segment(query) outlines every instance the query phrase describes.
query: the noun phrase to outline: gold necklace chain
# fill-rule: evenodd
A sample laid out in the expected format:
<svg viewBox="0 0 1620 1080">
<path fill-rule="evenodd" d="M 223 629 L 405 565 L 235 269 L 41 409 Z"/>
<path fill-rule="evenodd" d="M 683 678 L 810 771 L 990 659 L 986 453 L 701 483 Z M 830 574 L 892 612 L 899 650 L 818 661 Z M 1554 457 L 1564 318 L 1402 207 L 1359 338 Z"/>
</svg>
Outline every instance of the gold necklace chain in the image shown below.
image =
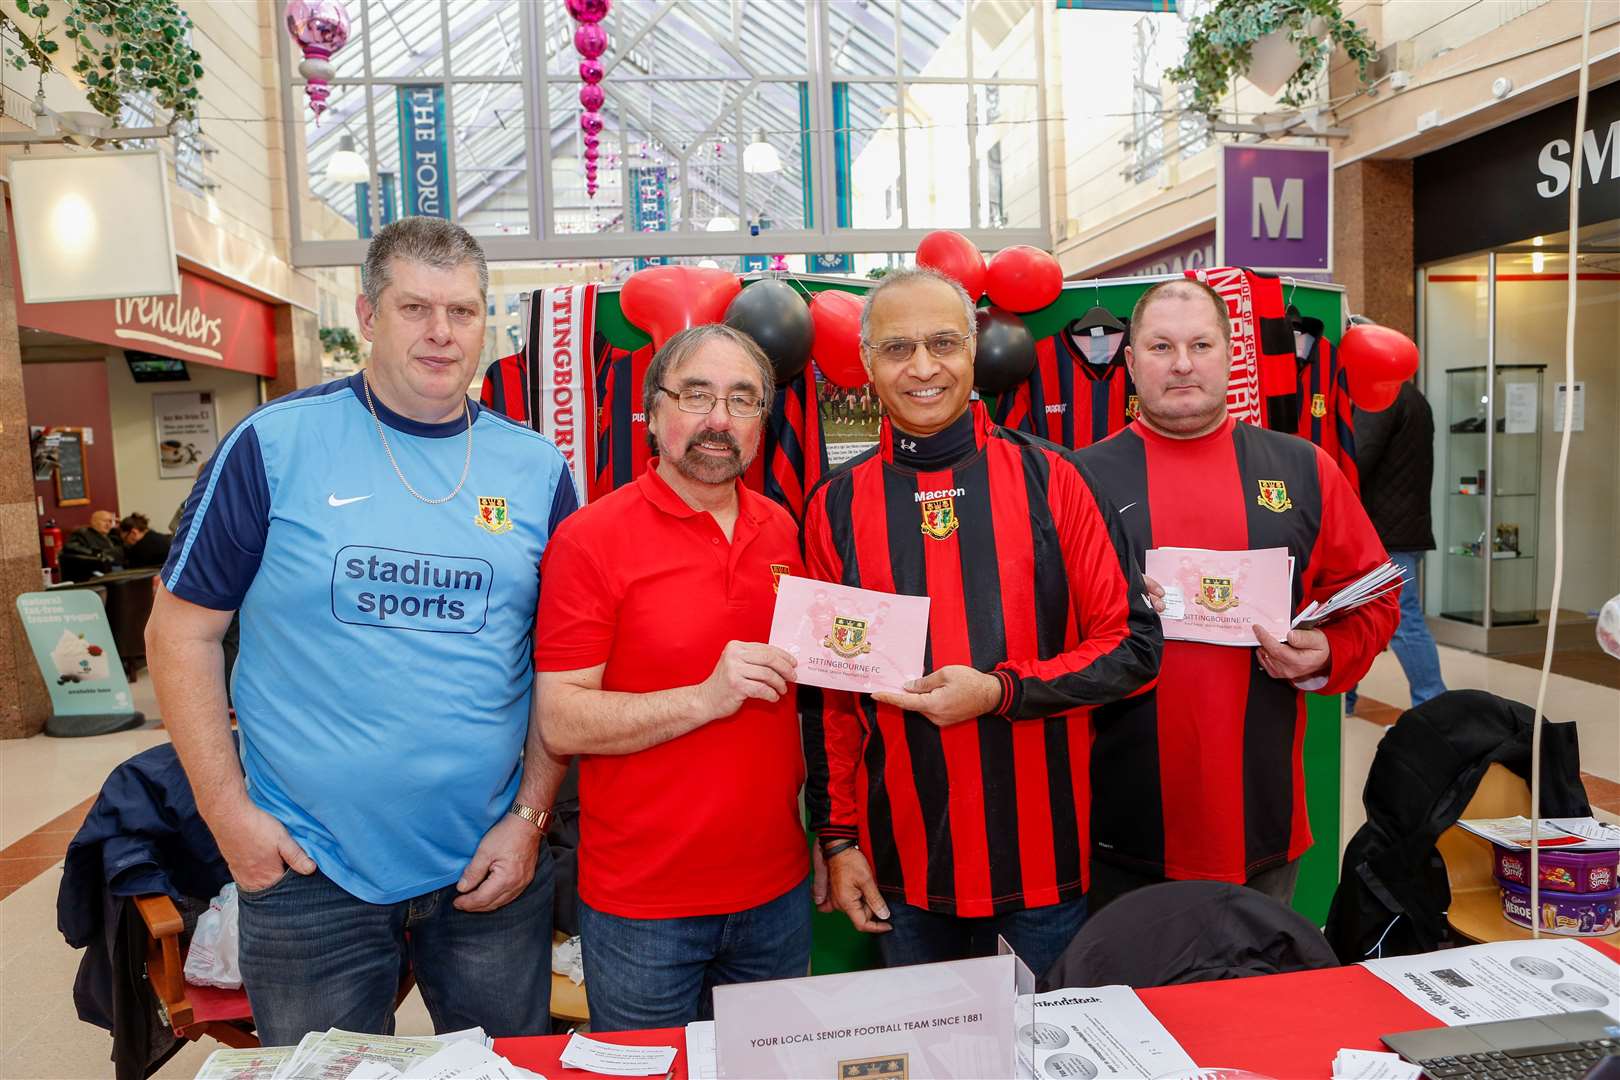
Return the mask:
<svg viewBox="0 0 1620 1080">
<path fill-rule="evenodd" d="M 443 498 L 433 499 L 425 497 L 414 488 L 405 476 L 399 466 L 386 437 L 385 428 L 373 403 L 367 376 L 362 372 L 362 383 L 368 408 L 373 417 L 386 454 L 398 478 L 409 493 L 420 501 L 432 505 L 444 504 L 455 498 L 463 486 L 469 473 L 473 441 L 472 422 L 470 416 L 470 406 L 464 396 L 464 415 L 467 427 L 467 448 L 462 474 L 453 490 Z"/>
</svg>

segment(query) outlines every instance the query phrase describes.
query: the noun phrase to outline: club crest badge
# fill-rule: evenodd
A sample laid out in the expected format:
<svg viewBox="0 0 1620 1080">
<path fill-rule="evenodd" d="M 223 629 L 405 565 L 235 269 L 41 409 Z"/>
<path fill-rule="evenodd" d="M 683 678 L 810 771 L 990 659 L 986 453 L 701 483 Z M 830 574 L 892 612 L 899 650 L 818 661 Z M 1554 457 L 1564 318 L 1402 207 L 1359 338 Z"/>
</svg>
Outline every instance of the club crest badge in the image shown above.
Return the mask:
<svg viewBox="0 0 1620 1080">
<path fill-rule="evenodd" d="M 838 1062 L 838 1080 L 906 1080 L 909 1076 L 909 1054 L 899 1054 L 888 1056 L 842 1060 Z"/>
<path fill-rule="evenodd" d="M 1133 420 L 1139 418 L 1141 414 L 1140 395 L 1132 394 L 1127 397 L 1126 410 L 1127 418 Z"/>
<path fill-rule="evenodd" d="M 943 541 L 953 534 L 959 527 L 959 520 L 954 509 L 954 496 L 943 496 L 924 500 L 921 505 L 922 521 L 921 528 L 923 533 L 933 539 Z"/>
<path fill-rule="evenodd" d="M 504 497 L 481 497 L 477 498 L 478 510 L 475 521 L 480 527 L 493 534 L 499 534 L 512 530 L 514 526 L 509 516 L 507 502 Z"/>
<path fill-rule="evenodd" d="M 1262 479 L 1257 481 L 1259 489 L 1257 504 L 1277 514 L 1292 509 L 1293 505 L 1288 495 L 1285 482 L 1280 480 L 1266 480 Z"/>
<path fill-rule="evenodd" d="M 781 578 L 788 573 L 790 568 L 787 564 L 773 563 L 768 565 L 772 578 L 772 582 L 773 594 L 779 592 Z"/>
<path fill-rule="evenodd" d="M 832 633 L 823 642 L 823 647 L 828 648 L 841 657 L 851 658 L 870 652 L 871 644 L 867 637 L 867 620 L 834 616 Z"/>
<path fill-rule="evenodd" d="M 1236 606 L 1239 600 L 1233 587 L 1232 579 L 1227 577 L 1202 576 L 1199 593 L 1194 602 L 1212 612 L 1220 612 Z"/>
<path fill-rule="evenodd" d="M 1311 409 L 1310 411 L 1312 416 L 1319 419 L 1325 417 L 1327 410 L 1325 395 L 1321 393 L 1317 393 L 1312 395 Z"/>
</svg>

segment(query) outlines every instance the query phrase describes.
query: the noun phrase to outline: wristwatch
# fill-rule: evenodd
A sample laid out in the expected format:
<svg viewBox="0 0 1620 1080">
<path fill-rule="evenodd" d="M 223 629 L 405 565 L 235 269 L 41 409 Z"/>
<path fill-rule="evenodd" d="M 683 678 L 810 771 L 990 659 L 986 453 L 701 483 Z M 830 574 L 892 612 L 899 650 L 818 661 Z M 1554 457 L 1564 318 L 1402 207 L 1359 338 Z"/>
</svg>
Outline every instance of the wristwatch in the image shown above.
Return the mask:
<svg viewBox="0 0 1620 1080">
<path fill-rule="evenodd" d="M 514 801 L 508 812 L 513 815 L 527 821 L 536 827 L 542 835 L 546 833 L 554 813 L 550 808 L 539 809 Z"/>
</svg>

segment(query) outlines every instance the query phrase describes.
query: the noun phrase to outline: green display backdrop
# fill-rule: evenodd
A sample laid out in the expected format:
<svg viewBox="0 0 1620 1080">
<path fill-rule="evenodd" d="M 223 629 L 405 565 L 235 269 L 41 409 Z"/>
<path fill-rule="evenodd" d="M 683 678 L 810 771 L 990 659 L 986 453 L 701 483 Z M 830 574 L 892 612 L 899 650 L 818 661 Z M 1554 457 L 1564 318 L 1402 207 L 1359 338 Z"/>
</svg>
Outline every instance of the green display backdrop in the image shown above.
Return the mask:
<svg viewBox="0 0 1620 1080">
<path fill-rule="evenodd" d="M 1315 843 L 1302 859 L 1294 908 L 1318 925 L 1324 922 L 1338 882 L 1340 821 L 1342 697 L 1307 695 L 1308 722 L 1303 752 L 1308 814 Z M 1054 335 L 1065 325 L 1099 303 L 1121 319 L 1128 318 L 1134 304 L 1153 279 L 1098 284 L 1067 282 L 1061 297 L 1048 307 L 1022 316 L 1036 339 Z M 822 914 L 814 913 L 812 969 L 814 974 L 863 969 L 879 963 L 875 939 L 857 932 L 842 913 Z M 1285 285 L 1285 297 L 1305 316 L 1322 320 L 1330 340 L 1337 344 L 1343 329 L 1342 291 L 1306 282 Z M 624 319 L 617 290 L 599 290 L 596 327 L 618 348 L 635 349 L 650 343 L 650 337 Z M 844 282 L 788 277 L 811 293 L 835 287 L 861 295 L 875 283 L 857 279 Z"/>
</svg>

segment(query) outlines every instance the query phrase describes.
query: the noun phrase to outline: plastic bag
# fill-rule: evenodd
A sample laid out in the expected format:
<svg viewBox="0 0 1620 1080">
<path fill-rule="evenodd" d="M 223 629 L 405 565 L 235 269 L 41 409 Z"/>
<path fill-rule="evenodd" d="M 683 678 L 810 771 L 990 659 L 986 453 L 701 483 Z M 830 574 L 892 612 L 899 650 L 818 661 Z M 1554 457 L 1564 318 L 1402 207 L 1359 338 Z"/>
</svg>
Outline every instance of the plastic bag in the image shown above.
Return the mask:
<svg viewBox="0 0 1620 1080">
<path fill-rule="evenodd" d="M 198 917 L 184 968 L 184 977 L 189 984 L 235 990 L 242 986 L 238 960 L 239 950 L 239 924 L 237 886 L 232 881 L 210 903 L 209 909 Z"/>
</svg>

